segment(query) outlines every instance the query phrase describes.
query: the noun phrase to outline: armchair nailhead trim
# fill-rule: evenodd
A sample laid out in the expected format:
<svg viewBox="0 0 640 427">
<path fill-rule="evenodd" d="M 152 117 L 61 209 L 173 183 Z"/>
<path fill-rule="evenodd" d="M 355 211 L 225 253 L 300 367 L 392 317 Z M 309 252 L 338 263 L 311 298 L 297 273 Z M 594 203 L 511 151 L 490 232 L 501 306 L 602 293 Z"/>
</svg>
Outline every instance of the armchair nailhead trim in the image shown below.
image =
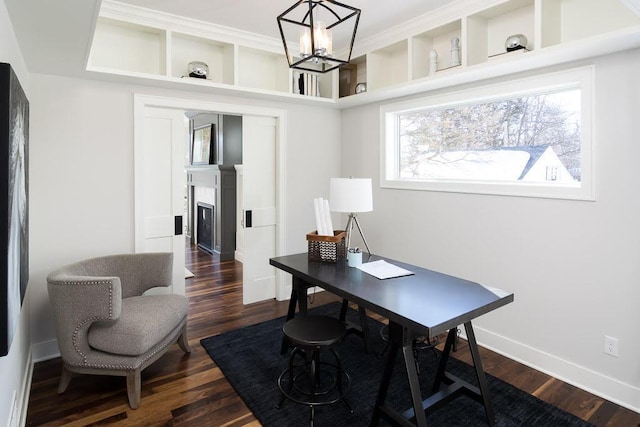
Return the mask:
<svg viewBox="0 0 640 427">
<path fill-rule="evenodd" d="M 89 368 L 114 369 L 123 370 L 134 370 L 139 368 L 142 364 L 173 343 L 182 335 L 184 324 L 181 328 L 180 334 L 170 339 L 166 340 L 153 351 L 147 355 L 137 363 L 137 366 L 130 365 L 106 364 L 89 363 L 86 356 L 79 347 L 78 342 L 78 337 L 81 332 L 86 329 L 85 325 L 90 324 L 96 321 L 105 320 L 111 320 L 113 316 L 113 282 L 110 280 L 84 281 L 59 281 L 51 280 L 50 282 L 56 285 L 98 285 L 109 284 L 109 317 L 95 316 L 85 319 L 75 327 L 72 337 L 72 341 L 74 349 L 82 358 L 82 363 L 66 363 L 70 366 Z M 186 325 L 186 316 L 184 321 Z"/>
<path fill-rule="evenodd" d="M 109 313 L 108 317 L 96 316 L 85 319 L 75 327 L 72 337 L 72 341 L 74 349 L 83 359 L 83 365 L 87 365 L 87 361 L 86 356 L 79 347 L 78 342 L 78 336 L 81 330 L 87 329 L 83 327 L 88 323 L 90 324 L 96 321 L 105 320 L 111 320 L 113 316 L 113 282 L 110 280 L 105 280 L 101 281 L 84 281 L 80 282 L 76 281 L 69 281 L 53 282 L 57 285 L 99 285 L 108 284 L 109 286 L 108 290 L 109 294 Z"/>
<path fill-rule="evenodd" d="M 138 366 L 126 365 L 122 365 L 100 364 L 87 363 L 86 358 L 84 359 L 83 364 L 79 364 L 69 363 L 70 366 L 86 367 L 97 368 L 110 369 L 114 369 L 133 370 L 137 368 L 156 354 L 164 349 L 170 345 L 180 337 L 183 333 L 181 328 L 180 334 L 173 338 L 165 341 L 162 345 L 158 346 L 154 351 L 148 354 L 142 359 L 139 361 Z"/>
</svg>

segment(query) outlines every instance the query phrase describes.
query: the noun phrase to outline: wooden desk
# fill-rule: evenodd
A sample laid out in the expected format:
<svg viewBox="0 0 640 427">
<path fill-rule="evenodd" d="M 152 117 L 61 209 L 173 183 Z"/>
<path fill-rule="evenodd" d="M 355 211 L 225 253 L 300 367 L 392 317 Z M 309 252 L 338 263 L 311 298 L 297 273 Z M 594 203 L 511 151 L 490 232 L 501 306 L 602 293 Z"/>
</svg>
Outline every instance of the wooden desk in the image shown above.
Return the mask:
<svg viewBox="0 0 640 427">
<path fill-rule="evenodd" d="M 495 424 L 495 417 L 486 380 L 472 326 L 471 320 L 513 301 L 513 294 L 492 291 L 476 283 L 411 265 L 373 255 L 368 261 L 383 259 L 416 274 L 393 279 L 380 280 L 355 268 L 349 268 L 346 263 L 337 264 L 309 262 L 307 253 L 271 258 L 269 264 L 291 274 L 293 278 L 292 297 L 289 308 L 288 318 L 294 317 L 296 300 L 301 313 L 306 313 L 306 288 L 317 286 L 388 318 L 390 346 L 372 418 L 371 425 L 377 425 L 381 417 L 395 425 L 404 426 L 426 426 L 426 412 L 444 403 L 463 393 L 483 403 L 489 425 Z M 430 396 L 423 400 L 420 390 L 419 381 L 412 349 L 412 341 L 417 335 L 432 337 L 447 331 L 448 335 Z M 446 366 L 456 335 L 457 325 L 464 325 L 478 381 L 477 387 L 446 372 Z M 411 408 L 400 413 L 386 404 L 386 395 L 391 378 L 395 359 L 401 349 L 412 398 Z"/>
</svg>

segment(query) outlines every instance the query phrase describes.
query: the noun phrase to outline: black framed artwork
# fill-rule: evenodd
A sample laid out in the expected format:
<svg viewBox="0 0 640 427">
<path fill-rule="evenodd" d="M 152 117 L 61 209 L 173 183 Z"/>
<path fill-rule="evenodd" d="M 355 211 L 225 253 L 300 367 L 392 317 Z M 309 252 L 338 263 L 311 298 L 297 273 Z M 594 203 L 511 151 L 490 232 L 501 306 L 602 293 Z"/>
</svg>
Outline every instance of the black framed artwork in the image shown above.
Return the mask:
<svg viewBox="0 0 640 427">
<path fill-rule="evenodd" d="M 0 357 L 8 354 L 20 317 L 21 308 L 28 282 L 29 269 L 28 248 L 28 171 L 29 103 L 15 73 L 9 64 L 0 63 L 0 171 L 1 176 L 0 181 L 0 252 L 0 302 Z"/>
<path fill-rule="evenodd" d="M 193 166 L 194 165 L 216 164 L 215 153 L 215 124 L 207 124 L 199 127 L 194 127 L 192 138 L 192 142 L 191 157 Z"/>
</svg>

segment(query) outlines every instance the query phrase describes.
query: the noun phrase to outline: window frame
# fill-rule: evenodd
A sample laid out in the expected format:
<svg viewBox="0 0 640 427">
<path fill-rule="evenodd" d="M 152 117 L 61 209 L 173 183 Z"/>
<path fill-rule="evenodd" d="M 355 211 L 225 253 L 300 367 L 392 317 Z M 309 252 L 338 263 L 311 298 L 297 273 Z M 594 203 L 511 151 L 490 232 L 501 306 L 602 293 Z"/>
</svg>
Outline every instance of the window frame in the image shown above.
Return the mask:
<svg viewBox="0 0 640 427">
<path fill-rule="evenodd" d="M 595 201 L 595 171 L 593 131 L 594 66 L 587 66 L 573 69 L 507 81 L 488 85 L 476 86 L 471 88 L 384 105 L 380 106 L 380 184 L 382 188 L 497 195 Z M 399 142 L 398 115 L 428 108 L 438 108 L 490 102 L 503 99 L 554 91 L 572 87 L 581 89 L 581 150 L 580 157 L 581 177 L 580 186 L 551 186 L 540 183 L 429 179 L 399 179 Z"/>
</svg>

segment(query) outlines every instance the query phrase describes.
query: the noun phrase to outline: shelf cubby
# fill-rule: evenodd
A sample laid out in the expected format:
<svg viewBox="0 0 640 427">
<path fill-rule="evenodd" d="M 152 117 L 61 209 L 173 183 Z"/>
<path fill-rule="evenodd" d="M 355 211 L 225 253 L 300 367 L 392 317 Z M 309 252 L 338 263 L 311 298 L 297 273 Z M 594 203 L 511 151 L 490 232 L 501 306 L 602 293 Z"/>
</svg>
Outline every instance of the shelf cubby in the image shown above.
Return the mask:
<svg viewBox="0 0 640 427">
<path fill-rule="evenodd" d="M 209 76 L 206 78 L 212 82 L 232 85 L 234 82 L 234 45 L 184 34 L 173 32 L 171 35 L 171 48 L 169 56 L 171 59 L 171 73 L 172 77 L 181 77 L 188 76 L 188 64 L 193 61 L 200 61 L 206 63 L 209 68 Z"/>
<path fill-rule="evenodd" d="M 409 77 L 408 68 L 408 41 L 406 39 L 385 47 L 370 52 L 367 56 L 367 90 L 374 90 L 407 82 Z"/>
<path fill-rule="evenodd" d="M 462 53 L 467 58 L 466 65 L 473 65 L 487 62 L 489 57 L 505 52 L 505 42 L 510 35 L 522 34 L 528 39 L 527 50 L 535 50 L 535 0 L 511 0 L 471 15 L 466 18 L 466 52 Z"/>
<path fill-rule="evenodd" d="M 238 61 L 237 79 L 234 84 L 245 87 L 266 90 L 270 90 L 291 93 L 290 73 L 285 56 L 281 53 L 275 53 L 243 46 L 239 46 L 237 55 Z"/>
<path fill-rule="evenodd" d="M 358 83 L 367 83 L 367 55 L 363 55 L 359 57 L 352 58 L 349 64 L 344 65 L 339 68 L 338 83 L 338 94 L 339 98 L 355 95 L 355 89 Z"/>
<path fill-rule="evenodd" d="M 627 27 L 640 25 L 640 17 L 619 1 L 585 0 L 539 0 L 540 4 L 538 13 L 540 17 L 541 35 L 541 44 L 542 48 L 569 42 L 618 30 Z"/>
<path fill-rule="evenodd" d="M 451 39 L 456 37 L 460 40 L 461 48 L 464 51 L 464 45 L 461 33 L 461 20 L 457 20 L 449 23 L 413 36 L 410 40 L 411 52 L 411 72 L 410 79 L 414 80 L 422 78 L 434 73 L 440 69 L 445 69 L 449 67 L 450 61 Z M 430 59 L 431 50 L 435 50 L 438 56 L 438 66 L 435 70 L 431 70 Z"/>
<path fill-rule="evenodd" d="M 167 34 L 165 30 L 104 18 L 99 18 L 94 35 L 90 59 L 91 66 L 100 68 L 111 69 L 123 72 L 157 75 L 162 76 L 166 75 L 166 42 Z"/>
</svg>

